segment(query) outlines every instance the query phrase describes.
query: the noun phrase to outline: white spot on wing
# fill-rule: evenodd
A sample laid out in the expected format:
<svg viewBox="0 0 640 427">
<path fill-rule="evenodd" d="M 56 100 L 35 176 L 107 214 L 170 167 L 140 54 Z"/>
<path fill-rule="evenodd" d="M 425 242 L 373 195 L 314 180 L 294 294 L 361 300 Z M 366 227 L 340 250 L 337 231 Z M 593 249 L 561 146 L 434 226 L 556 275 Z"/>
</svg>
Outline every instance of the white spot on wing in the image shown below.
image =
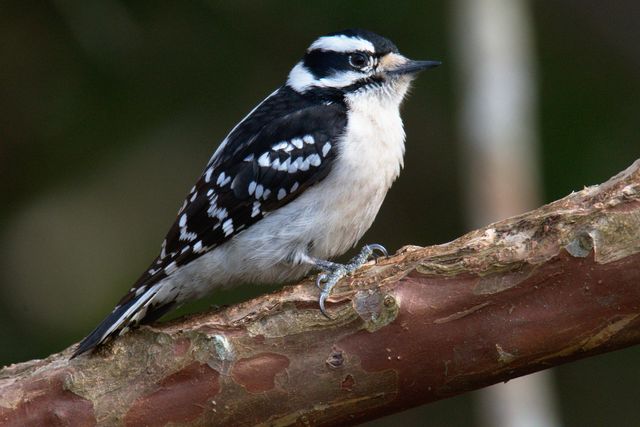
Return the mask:
<svg viewBox="0 0 640 427">
<path fill-rule="evenodd" d="M 228 215 L 227 209 L 225 208 L 219 208 L 216 216 L 220 221 L 224 220 Z"/>
<path fill-rule="evenodd" d="M 290 174 L 297 172 L 298 168 L 297 163 L 294 161 L 292 161 L 289 166 L 288 169 L 288 173 L 292 173 Z"/>
<path fill-rule="evenodd" d="M 173 261 L 164 268 L 164 270 L 167 275 L 171 274 L 177 269 L 177 265 L 175 261 Z"/>
<path fill-rule="evenodd" d="M 206 170 L 204 177 L 207 183 L 210 181 L 213 170 L 213 165 Z"/>
<path fill-rule="evenodd" d="M 315 166 L 320 166 L 321 162 L 320 156 L 317 154 L 313 154 L 309 156 L 308 156 L 306 160 L 307 161 L 308 161 L 310 165 Z"/>
<path fill-rule="evenodd" d="M 296 148 L 301 149 L 303 146 L 303 140 L 299 138 L 293 138 L 291 141 L 291 142 Z"/>
<path fill-rule="evenodd" d="M 280 162 L 279 158 L 276 158 L 270 165 L 272 169 L 278 170 L 278 169 L 280 166 Z"/>
<path fill-rule="evenodd" d="M 179 220 L 179 225 L 180 227 L 184 227 L 186 225 L 187 221 L 187 216 L 186 214 L 182 214 Z"/>
<path fill-rule="evenodd" d="M 215 200 L 212 200 L 207 212 L 210 218 L 216 218 L 220 221 L 224 220 L 227 217 L 228 213 L 226 208 L 224 208 L 218 207 Z"/>
<path fill-rule="evenodd" d="M 225 172 L 221 172 L 218 177 L 217 181 L 216 182 L 217 185 L 221 185 L 221 184 L 225 179 L 226 175 Z"/>
<path fill-rule="evenodd" d="M 313 136 L 309 135 L 307 135 L 303 137 L 304 144 L 305 143 L 311 145 L 313 145 L 315 142 Z"/>
<path fill-rule="evenodd" d="M 184 241 L 192 241 L 196 239 L 198 237 L 196 233 L 190 232 L 187 231 L 187 227 L 183 227 L 180 229 L 180 233 L 179 240 Z"/>
<path fill-rule="evenodd" d="M 231 180 L 231 176 L 226 175 L 223 171 L 219 176 L 216 183 L 220 186 L 222 187 L 228 184 Z"/>
<path fill-rule="evenodd" d="M 293 185 L 290 190 L 291 193 L 295 192 L 299 187 L 299 183 L 296 181 Z"/>
<path fill-rule="evenodd" d="M 224 222 L 222 226 L 225 236 L 229 236 L 230 235 L 234 232 L 233 221 L 230 217 L 229 219 Z"/>
<path fill-rule="evenodd" d="M 289 169 L 291 161 L 291 158 L 287 158 L 284 162 L 282 162 L 278 168 L 279 171 L 286 171 Z"/>
<path fill-rule="evenodd" d="M 273 145 L 272 148 L 274 150 L 285 150 L 289 144 L 285 141 L 283 141 Z"/>
<path fill-rule="evenodd" d="M 328 142 L 326 143 L 325 143 L 322 149 L 322 156 L 325 157 L 326 157 L 331 148 L 331 144 Z"/>
<path fill-rule="evenodd" d="M 256 188 L 257 184 L 255 181 L 251 181 L 248 187 L 248 194 L 251 195 L 253 194 Z"/>
<path fill-rule="evenodd" d="M 251 218 L 252 216 L 252 218 L 260 214 L 260 211 L 261 203 L 257 201 L 254 201 L 252 208 Z"/>
<path fill-rule="evenodd" d="M 270 163 L 269 154 L 267 153 L 263 153 L 258 159 L 258 164 L 263 167 L 269 167 Z"/>
<path fill-rule="evenodd" d="M 284 188 L 280 188 L 277 195 L 277 199 L 279 200 L 283 199 L 286 195 L 286 190 Z"/>
<path fill-rule="evenodd" d="M 262 197 L 264 189 L 263 185 L 259 184 L 261 185 L 257 185 L 255 192 L 255 197 L 259 199 L 261 197 Z"/>
</svg>

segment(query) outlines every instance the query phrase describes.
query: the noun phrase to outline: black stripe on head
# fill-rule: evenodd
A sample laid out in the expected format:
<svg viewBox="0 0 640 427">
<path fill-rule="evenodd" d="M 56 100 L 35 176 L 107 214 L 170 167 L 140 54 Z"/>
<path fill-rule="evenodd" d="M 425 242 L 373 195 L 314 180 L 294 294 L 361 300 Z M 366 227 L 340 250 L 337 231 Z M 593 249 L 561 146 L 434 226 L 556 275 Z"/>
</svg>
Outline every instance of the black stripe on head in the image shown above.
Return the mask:
<svg viewBox="0 0 640 427">
<path fill-rule="evenodd" d="M 304 60 L 305 67 L 310 70 L 314 77 L 318 79 L 327 77 L 335 72 L 351 70 L 352 68 L 349 63 L 348 53 L 319 50 L 312 50 L 305 55 Z"/>
</svg>

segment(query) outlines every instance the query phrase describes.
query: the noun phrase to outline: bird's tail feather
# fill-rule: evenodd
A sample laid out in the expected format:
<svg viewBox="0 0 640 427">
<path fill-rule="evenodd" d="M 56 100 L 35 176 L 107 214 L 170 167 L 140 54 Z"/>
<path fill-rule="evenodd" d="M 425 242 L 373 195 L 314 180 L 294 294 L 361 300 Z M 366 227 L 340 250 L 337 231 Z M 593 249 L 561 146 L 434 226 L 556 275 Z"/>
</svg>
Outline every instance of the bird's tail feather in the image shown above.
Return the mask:
<svg viewBox="0 0 640 427">
<path fill-rule="evenodd" d="M 158 291 L 158 286 L 151 286 L 150 288 L 127 301 L 119 305 L 87 336 L 81 341 L 71 357 L 71 359 L 88 351 L 92 350 L 110 338 L 138 324 L 151 314 L 149 310 L 151 304 Z"/>
</svg>

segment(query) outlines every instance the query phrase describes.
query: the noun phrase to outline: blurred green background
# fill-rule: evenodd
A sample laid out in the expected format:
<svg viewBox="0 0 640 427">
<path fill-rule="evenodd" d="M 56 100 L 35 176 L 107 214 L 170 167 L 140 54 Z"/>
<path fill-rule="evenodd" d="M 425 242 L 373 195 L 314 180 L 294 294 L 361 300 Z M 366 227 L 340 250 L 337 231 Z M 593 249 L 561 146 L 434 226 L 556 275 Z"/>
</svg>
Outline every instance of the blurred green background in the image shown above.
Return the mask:
<svg viewBox="0 0 640 427">
<path fill-rule="evenodd" d="M 405 170 L 389 194 L 375 224 L 363 241 L 384 243 L 392 251 L 405 244 L 427 245 L 449 241 L 466 231 L 461 194 L 463 170 L 456 122 L 460 98 L 451 35 L 452 1 L 406 2 L 335 1 L 321 2 L 124 1 L 120 0 L 63 1 L 5 1 L 0 4 L 0 205 L 0 365 L 45 356 L 66 347 L 84 336 L 111 308 L 153 258 L 186 193 L 227 131 L 266 95 L 281 84 L 308 44 L 320 34 L 348 27 L 365 27 L 391 38 L 408 57 L 443 60 L 444 66 L 421 75 L 403 109 L 408 137 Z M 640 24 L 640 4 L 636 1 L 557 0 L 531 2 L 539 93 L 538 120 L 544 201 L 550 201 L 586 186 L 604 181 L 640 157 Z M 636 402 L 640 383 L 639 348 L 633 348 L 556 368 L 559 413 L 564 424 L 569 426 L 640 425 L 640 410 Z M 472 400 L 468 395 L 408 411 L 392 420 L 413 425 L 421 420 L 431 426 L 473 426 Z M 218 295 L 183 309 L 182 313 L 233 302 L 264 291 L 247 287 Z"/>
</svg>

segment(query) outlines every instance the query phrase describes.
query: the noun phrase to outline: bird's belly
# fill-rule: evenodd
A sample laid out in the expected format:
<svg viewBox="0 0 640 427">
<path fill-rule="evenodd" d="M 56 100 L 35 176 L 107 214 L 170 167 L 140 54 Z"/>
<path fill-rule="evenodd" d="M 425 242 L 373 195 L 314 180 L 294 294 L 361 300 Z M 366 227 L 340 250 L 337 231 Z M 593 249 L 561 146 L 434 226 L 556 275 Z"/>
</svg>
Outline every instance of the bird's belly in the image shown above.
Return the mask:
<svg viewBox="0 0 640 427">
<path fill-rule="evenodd" d="M 186 265 L 169 278 L 171 287 L 176 289 L 178 301 L 199 298 L 217 288 L 244 283 L 284 283 L 297 280 L 310 273 L 312 265 L 297 262 L 303 254 L 322 259 L 329 259 L 344 253 L 356 243 L 372 224 L 386 194 L 375 181 L 380 177 L 363 175 L 348 185 L 323 181 L 317 188 L 310 188 L 294 202 L 268 215 L 221 246 Z M 320 188 L 322 184 L 335 186 L 335 188 Z"/>
<path fill-rule="evenodd" d="M 381 206 L 387 190 L 374 183 L 378 177 L 371 176 L 361 177 L 352 176 L 352 180 L 348 184 L 332 183 L 326 183 L 333 187 L 330 192 L 324 191 L 325 199 L 318 201 L 316 217 L 310 225 L 306 234 L 308 242 L 309 255 L 323 259 L 329 259 L 344 253 L 356 244 L 361 237 L 371 226 Z M 332 197 L 326 197 L 329 193 Z"/>
</svg>

